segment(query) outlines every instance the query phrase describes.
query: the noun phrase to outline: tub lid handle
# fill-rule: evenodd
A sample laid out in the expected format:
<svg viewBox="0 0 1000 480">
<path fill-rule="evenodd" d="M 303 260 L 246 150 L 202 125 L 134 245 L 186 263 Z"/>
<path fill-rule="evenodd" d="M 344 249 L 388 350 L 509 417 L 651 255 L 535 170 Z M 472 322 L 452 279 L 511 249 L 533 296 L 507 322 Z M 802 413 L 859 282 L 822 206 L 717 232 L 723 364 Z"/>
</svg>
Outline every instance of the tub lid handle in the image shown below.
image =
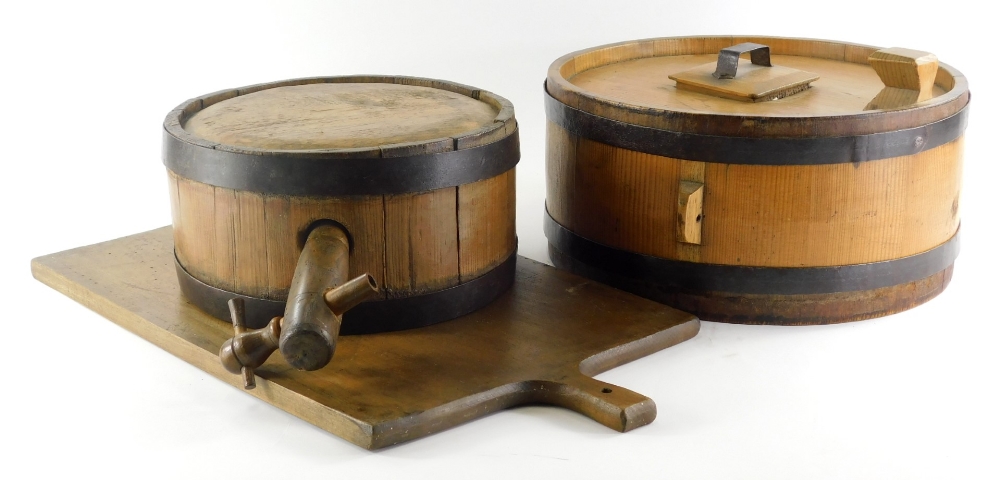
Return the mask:
<svg viewBox="0 0 1000 480">
<path fill-rule="evenodd" d="M 902 108 L 933 98 L 934 94 L 933 89 L 939 64 L 937 57 L 929 52 L 894 47 L 876 51 L 868 57 L 868 61 L 886 87 L 866 106 L 865 110 L 889 109 Z"/>
<path fill-rule="evenodd" d="M 743 53 L 750 53 L 750 57 L 751 63 L 760 66 L 771 67 L 770 56 L 770 50 L 768 46 L 751 42 L 746 42 L 721 49 L 718 58 L 716 69 L 712 76 L 717 79 L 732 79 L 736 76 L 739 58 Z"/>
</svg>

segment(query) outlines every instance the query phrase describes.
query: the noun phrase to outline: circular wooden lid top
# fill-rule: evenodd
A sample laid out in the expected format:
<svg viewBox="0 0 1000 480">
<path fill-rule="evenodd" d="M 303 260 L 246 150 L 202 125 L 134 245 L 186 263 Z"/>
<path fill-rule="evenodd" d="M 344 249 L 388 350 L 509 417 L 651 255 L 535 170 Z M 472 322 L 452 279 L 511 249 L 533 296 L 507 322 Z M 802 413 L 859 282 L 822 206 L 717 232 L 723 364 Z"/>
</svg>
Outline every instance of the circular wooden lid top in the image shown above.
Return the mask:
<svg viewBox="0 0 1000 480">
<path fill-rule="evenodd" d="M 866 106 L 885 86 L 870 66 L 826 59 L 796 56 L 771 55 L 772 65 L 792 68 L 817 74 L 819 79 L 811 83 L 810 89 L 776 100 L 759 102 L 740 101 L 678 88 L 669 76 L 706 64 L 715 64 L 718 54 L 702 54 L 643 58 L 597 67 L 577 74 L 569 79 L 570 83 L 597 97 L 647 108 L 698 113 L 768 116 L 794 116 L 801 117 L 845 115 L 863 112 Z M 941 87 L 935 87 L 935 97 L 945 93 Z"/>
<path fill-rule="evenodd" d="M 634 41 L 602 46 L 571 53 L 555 61 L 549 69 L 546 85 L 547 93 L 565 105 L 596 115 L 631 124 L 674 131 L 746 136 L 797 135 L 846 135 L 865 134 L 923 125 L 952 115 L 968 103 L 968 87 L 960 73 L 941 63 L 933 87 L 933 98 L 906 107 L 889 110 L 866 110 L 866 106 L 886 87 L 867 59 L 879 48 L 828 41 L 766 37 L 675 37 Z M 720 49 L 745 42 L 759 43 L 770 47 L 771 64 L 812 73 L 819 76 L 808 89 L 775 100 L 754 102 L 738 100 L 680 88 L 670 76 L 716 62 Z"/>
<path fill-rule="evenodd" d="M 492 125 L 498 116 L 499 108 L 462 93 L 424 86 L 387 83 L 315 83 L 269 88 L 223 100 L 197 112 L 185 122 L 183 128 L 190 133 L 210 141 L 228 145 L 273 150 L 345 149 L 429 141 L 460 136 Z"/>
<path fill-rule="evenodd" d="M 339 196 L 411 193 L 458 186 L 491 178 L 514 167 L 520 160 L 518 131 L 512 103 L 487 91 L 442 80 L 398 76 L 356 75 L 352 76 L 300 78 L 219 91 L 188 100 L 169 112 L 163 122 L 163 163 L 177 175 L 202 183 L 226 188 L 274 194 Z"/>
</svg>

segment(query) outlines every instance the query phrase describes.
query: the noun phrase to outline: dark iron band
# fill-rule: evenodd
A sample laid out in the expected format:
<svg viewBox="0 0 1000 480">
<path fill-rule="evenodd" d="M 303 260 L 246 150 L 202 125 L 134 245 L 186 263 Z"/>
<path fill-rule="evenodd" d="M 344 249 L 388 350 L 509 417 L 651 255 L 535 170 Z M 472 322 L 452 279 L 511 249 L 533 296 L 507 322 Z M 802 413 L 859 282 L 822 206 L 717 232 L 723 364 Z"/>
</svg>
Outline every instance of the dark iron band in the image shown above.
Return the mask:
<svg viewBox="0 0 1000 480">
<path fill-rule="evenodd" d="M 515 167 L 520 158 L 518 130 L 495 142 L 477 147 L 440 153 L 388 158 L 343 158 L 344 153 L 302 152 L 292 151 L 258 155 L 213 148 L 213 144 L 197 145 L 178 138 L 165 128 L 163 139 L 163 164 L 179 176 L 206 184 L 238 190 L 287 195 L 326 195 L 330 196 L 395 194 L 425 191 L 462 185 L 494 177 Z"/>
<path fill-rule="evenodd" d="M 959 232 L 955 233 L 948 241 L 923 253 L 887 261 L 827 267 L 758 267 L 697 263 L 667 259 L 620 250 L 597 243 L 575 234 L 554 220 L 546 211 L 544 223 L 544 232 L 551 246 L 570 257 L 596 269 L 627 278 L 635 279 L 664 287 L 689 291 L 706 291 L 742 294 L 771 294 L 786 295 L 819 294 L 867 290 L 897 285 L 920 280 L 943 270 L 954 262 L 959 252 Z"/>
<path fill-rule="evenodd" d="M 369 334 L 409 329 L 430 325 L 463 316 L 490 303 L 507 290 L 513 284 L 517 257 L 516 250 L 505 261 L 488 272 L 470 281 L 442 290 L 412 297 L 364 302 L 345 313 L 340 334 L 345 335 Z M 213 316 L 225 321 L 229 320 L 228 299 L 241 298 L 245 301 L 247 326 L 254 328 L 262 328 L 274 317 L 279 317 L 284 314 L 285 302 L 243 295 L 208 285 L 190 275 L 175 257 L 175 264 L 181 292 L 193 304 Z"/>
<path fill-rule="evenodd" d="M 551 96 L 546 89 L 545 102 L 547 119 L 576 135 L 609 145 L 635 151 L 674 158 L 714 163 L 761 165 L 804 165 L 861 162 L 914 154 L 937 147 L 957 139 L 964 131 L 968 122 L 968 104 L 952 116 L 920 127 L 866 135 L 831 137 L 785 137 L 763 138 L 708 135 L 677 132 L 630 124 L 595 115 L 566 105 Z"/>
</svg>

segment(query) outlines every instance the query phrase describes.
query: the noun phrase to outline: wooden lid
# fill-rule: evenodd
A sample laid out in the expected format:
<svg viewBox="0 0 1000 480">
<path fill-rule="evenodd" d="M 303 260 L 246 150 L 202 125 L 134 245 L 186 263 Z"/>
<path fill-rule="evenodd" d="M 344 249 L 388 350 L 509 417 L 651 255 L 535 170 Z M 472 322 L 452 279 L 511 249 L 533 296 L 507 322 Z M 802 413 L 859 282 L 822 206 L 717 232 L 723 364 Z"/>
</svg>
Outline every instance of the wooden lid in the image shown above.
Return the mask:
<svg viewBox="0 0 1000 480">
<path fill-rule="evenodd" d="M 886 86 L 868 60 L 879 48 L 828 41 L 766 37 L 677 37 L 633 41 L 593 48 L 569 54 L 555 61 L 549 69 L 546 85 L 549 95 L 566 105 L 596 115 L 631 124 L 681 132 L 741 136 L 861 135 L 915 127 L 943 119 L 959 111 L 968 101 L 968 87 L 960 73 L 942 63 L 935 74 L 929 98 L 900 108 L 865 110 Z M 721 49 L 746 42 L 770 46 L 771 65 L 808 72 L 819 78 L 785 97 L 761 102 L 741 101 L 687 88 L 678 88 L 674 78 L 684 78 L 684 73 L 706 70 L 715 63 Z M 741 60 L 739 69 L 746 69 L 749 63 Z"/>
<path fill-rule="evenodd" d="M 451 82 L 405 77 L 354 76 L 303 79 L 219 92 L 202 98 L 201 107 L 181 116 L 181 125 L 185 133 L 202 140 L 252 152 L 269 151 L 357 151 L 363 157 L 366 150 L 382 150 L 378 156 L 399 156 L 455 150 L 482 145 L 497 140 L 514 129 L 513 108 L 509 101 L 487 92 Z M 394 150 L 399 155 L 386 155 Z"/>
<path fill-rule="evenodd" d="M 330 196 L 395 194 L 428 191 L 472 183 L 496 176 L 515 167 L 520 157 L 517 127 L 512 103 L 489 92 L 446 81 L 400 76 L 346 76 L 297 79 L 226 90 L 188 100 L 167 114 L 163 126 L 163 164 L 179 176 L 205 184 L 238 190 L 287 195 L 319 195 Z"/>
</svg>

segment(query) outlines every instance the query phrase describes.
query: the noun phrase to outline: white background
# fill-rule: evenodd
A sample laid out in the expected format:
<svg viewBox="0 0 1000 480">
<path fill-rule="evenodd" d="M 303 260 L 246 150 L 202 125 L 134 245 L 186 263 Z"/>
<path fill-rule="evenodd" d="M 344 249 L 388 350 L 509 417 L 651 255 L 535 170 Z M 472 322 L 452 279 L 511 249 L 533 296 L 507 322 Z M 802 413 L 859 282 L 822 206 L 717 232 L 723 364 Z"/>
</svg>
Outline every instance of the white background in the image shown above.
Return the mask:
<svg viewBox="0 0 1000 480">
<path fill-rule="evenodd" d="M 998 384 L 997 241 L 997 82 L 996 15 L 970 2 L 861 2 L 577 1 L 434 2 L 88 2 L 4 4 L 0 9 L 2 232 L 3 341 L 0 347 L 0 477 L 15 478 L 91 474 L 112 478 L 281 478 L 285 476 L 369 478 L 662 477 L 693 478 L 997 478 L 1000 425 Z M 581 415 L 552 407 L 525 407 L 495 414 L 430 437 L 371 453 L 223 384 L 31 279 L 29 258 L 156 228 L 171 222 L 164 170 L 160 160 L 161 120 L 184 99 L 221 89 L 295 77 L 365 73 L 399 74 L 447 79 L 494 91 L 515 103 L 523 155 L 517 171 L 520 254 L 548 262 L 541 227 L 544 195 L 544 122 L 541 86 L 549 63 L 567 52 L 607 43 L 653 36 L 753 34 L 818 38 L 929 50 L 968 76 L 973 93 L 962 204 L 963 250 L 950 289 L 928 304 L 891 317 L 838 326 L 783 328 L 705 323 L 695 339 L 598 376 L 655 399 L 659 414 L 654 424 L 619 435 Z"/>
</svg>

